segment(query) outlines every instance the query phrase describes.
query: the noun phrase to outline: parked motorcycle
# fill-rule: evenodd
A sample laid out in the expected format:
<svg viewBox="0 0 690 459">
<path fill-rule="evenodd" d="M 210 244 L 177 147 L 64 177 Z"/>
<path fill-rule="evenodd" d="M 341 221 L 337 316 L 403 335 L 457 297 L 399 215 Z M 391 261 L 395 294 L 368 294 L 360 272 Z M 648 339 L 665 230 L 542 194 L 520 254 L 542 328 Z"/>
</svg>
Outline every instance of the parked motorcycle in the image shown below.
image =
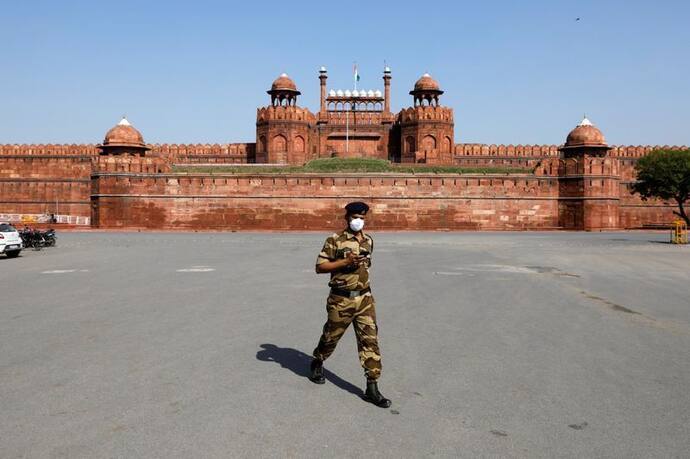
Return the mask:
<svg viewBox="0 0 690 459">
<path fill-rule="evenodd" d="M 42 233 L 46 247 L 53 247 L 56 245 L 57 237 L 55 230 L 51 228 L 48 229 L 48 230 Z"/>
<path fill-rule="evenodd" d="M 46 231 L 42 231 L 27 227 L 26 226 L 23 230 L 19 231 L 20 237 L 21 237 L 25 248 L 32 248 L 35 250 L 40 250 L 44 247 L 53 247 L 56 245 L 57 237 L 55 230 L 51 228 Z"/>
</svg>

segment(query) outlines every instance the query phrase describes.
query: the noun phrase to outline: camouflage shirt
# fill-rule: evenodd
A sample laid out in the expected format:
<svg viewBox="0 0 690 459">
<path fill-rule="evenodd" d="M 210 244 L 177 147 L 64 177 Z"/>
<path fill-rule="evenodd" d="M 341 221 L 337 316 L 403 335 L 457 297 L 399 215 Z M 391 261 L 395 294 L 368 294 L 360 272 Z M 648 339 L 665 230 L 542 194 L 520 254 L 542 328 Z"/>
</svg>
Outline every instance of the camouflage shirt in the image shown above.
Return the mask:
<svg viewBox="0 0 690 459">
<path fill-rule="evenodd" d="M 347 228 L 343 231 L 335 234 L 327 238 L 322 249 L 317 258 L 316 265 L 326 262 L 345 258 L 348 251 L 351 251 L 358 255 L 364 253 L 368 253 L 367 260 L 358 267 L 344 268 L 336 272 L 332 272 L 329 287 L 351 290 L 360 290 L 369 287 L 369 268 L 371 265 L 371 254 L 373 251 L 373 239 L 367 234 L 363 234 L 364 238 L 361 244 L 357 239 L 354 233 Z"/>
</svg>

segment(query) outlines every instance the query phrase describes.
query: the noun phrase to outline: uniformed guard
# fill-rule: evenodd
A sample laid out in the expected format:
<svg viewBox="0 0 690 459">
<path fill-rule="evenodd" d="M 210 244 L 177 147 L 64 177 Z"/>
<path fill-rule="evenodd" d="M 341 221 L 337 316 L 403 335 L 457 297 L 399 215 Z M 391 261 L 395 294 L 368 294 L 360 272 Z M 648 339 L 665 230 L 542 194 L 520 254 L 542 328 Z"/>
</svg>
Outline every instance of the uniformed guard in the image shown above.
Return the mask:
<svg viewBox="0 0 690 459">
<path fill-rule="evenodd" d="M 318 344 L 313 353 L 310 380 L 318 384 L 324 384 L 323 363 L 334 351 L 338 342 L 350 324 L 354 324 L 360 362 L 364 370 L 367 380 L 364 399 L 380 407 L 388 408 L 392 403 L 378 391 L 377 381 L 381 372 L 381 358 L 378 343 L 375 304 L 369 285 L 369 270 L 373 248 L 373 239 L 362 231 L 369 206 L 363 202 L 347 203 L 345 218 L 348 224 L 346 229 L 327 238 L 316 262 L 316 273 L 330 273 L 330 294 L 327 300 L 327 320 Z"/>
</svg>

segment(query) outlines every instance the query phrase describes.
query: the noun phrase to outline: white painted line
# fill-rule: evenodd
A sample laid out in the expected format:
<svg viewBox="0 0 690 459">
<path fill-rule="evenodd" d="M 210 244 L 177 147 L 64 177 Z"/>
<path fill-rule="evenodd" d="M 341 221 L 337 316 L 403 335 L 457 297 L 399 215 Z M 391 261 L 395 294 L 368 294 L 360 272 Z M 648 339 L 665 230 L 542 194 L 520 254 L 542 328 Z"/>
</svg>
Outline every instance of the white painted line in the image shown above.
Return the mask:
<svg viewBox="0 0 690 459">
<path fill-rule="evenodd" d="M 183 269 L 179 269 L 175 271 L 177 272 L 208 272 L 215 271 L 215 269 L 213 268 L 185 268 Z"/>
<path fill-rule="evenodd" d="M 78 271 L 75 269 L 68 269 L 66 270 L 53 270 L 43 271 L 42 274 L 55 274 L 70 273 Z"/>
</svg>

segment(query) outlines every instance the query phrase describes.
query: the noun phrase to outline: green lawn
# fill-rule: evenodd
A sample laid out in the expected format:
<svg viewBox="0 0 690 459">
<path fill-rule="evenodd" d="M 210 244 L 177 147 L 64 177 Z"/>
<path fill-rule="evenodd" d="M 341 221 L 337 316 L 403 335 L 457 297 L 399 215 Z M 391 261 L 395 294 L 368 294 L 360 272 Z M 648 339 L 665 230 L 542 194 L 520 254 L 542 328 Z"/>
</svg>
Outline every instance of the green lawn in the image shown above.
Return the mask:
<svg viewBox="0 0 690 459">
<path fill-rule="evenodd" d="M 298 173 L 329 173 L 348 172 L 379 173 L 383 172 L 394 173 L 413 173 L 466 174 L 476 173 L 485 174 L 508 174 L 512 173 L 521 174 L 534 172 L 531 168 L 490 167 L 431 166 L 419 165 L 403 165 L 393 164 L 389 161 L 377 159 L 355 158 L 349 159 L 335 158 L 313 160 L 302 166 L 263 166 L 259 165 L 243 166 L 236 165 L 200 166 L 189 165 L 173 167 L 173 172 L 214 174 L 255 173 L 285 174 Z"/>
</svg>

